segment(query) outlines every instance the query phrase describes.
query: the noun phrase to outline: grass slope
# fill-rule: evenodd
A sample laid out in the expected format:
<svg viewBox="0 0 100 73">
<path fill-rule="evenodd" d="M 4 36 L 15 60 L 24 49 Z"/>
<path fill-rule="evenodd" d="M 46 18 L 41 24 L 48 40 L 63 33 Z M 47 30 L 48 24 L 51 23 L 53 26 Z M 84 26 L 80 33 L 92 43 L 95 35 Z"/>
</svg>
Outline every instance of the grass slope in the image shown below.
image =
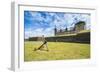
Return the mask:
<svg viewBox="0 0 100 73">
<path fill-rule="evenodd" d="M 48 42 L 48 46 L 49 50 L 48 52 L 43 50 L 42 51 L 38 50 L 37 51 L 33 51 L 35 47 L 36 48 L 39 47 L 41 43 L 42 42 L 27 42 L 29 41 L 25 42 L 25 46 L 24 57 L 24 61 L 35 61 L 50 60 L 56 60 L 71 59 L 85 59 L 90 58 L 90 44 L 86 44 L 74 43 L 60 42 Z"/>
</svg>

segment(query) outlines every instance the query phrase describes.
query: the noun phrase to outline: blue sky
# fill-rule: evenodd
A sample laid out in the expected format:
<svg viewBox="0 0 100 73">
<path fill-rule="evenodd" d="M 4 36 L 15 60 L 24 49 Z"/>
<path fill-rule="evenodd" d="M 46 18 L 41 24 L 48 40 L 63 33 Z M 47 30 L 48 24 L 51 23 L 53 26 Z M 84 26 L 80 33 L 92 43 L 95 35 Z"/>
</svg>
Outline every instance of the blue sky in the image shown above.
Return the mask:
<svg viewBox="0 0 100 73">
<path fill-rule="evenodd" d="M 74 27 L 75 23 L 79 21 L 85 21 L 86 23 L 86 29 L 90 29 L 90 14 L 71 13 L 57 12 L 51 12 L 37 11 L 24 11 L 24 26 L 25 34 L 25 38 L 34 37 L 40 36 L 44 35 L 46 37 L 50 36 L 54 36 L 54 30 L 55 26 L 56 26 L 58 30 L 63 29 L 65 29 L 67 27 L 70 31 L 70 28 Z"/>
</svg>

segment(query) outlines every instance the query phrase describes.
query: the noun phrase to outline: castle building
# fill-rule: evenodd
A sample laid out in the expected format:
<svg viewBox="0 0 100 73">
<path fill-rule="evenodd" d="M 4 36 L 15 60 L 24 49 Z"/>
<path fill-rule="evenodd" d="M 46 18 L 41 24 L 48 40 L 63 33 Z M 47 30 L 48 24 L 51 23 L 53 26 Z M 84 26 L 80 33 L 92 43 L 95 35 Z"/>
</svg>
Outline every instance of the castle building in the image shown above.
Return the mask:
<svg viewBox="0 0 100 73">
<path fill-rule="evenodd" d="M 79 32 L 86 29 L 85 28 L 86 23 L 83 21 L 79 21 L 80 22 L 77 22 L 73 28 L 72 27 L 70 31 L 69 29 L 69 32 L 67 26 L 66 29 L 62 31 L 62 29 L 59 30 L 61 31 L 58 31 L 56 26 L 55 25 L 54 32 L 55 36 L 60 35 L 70 34 Z"/>
<path fill-rule="evenodd" d="M 85 24 L 87 24 L 83 21 L 80 21 L 76 23 L 74 28 L 76 32 L 78 32 L 82 30 L 85 30 Z"/>
</svg>

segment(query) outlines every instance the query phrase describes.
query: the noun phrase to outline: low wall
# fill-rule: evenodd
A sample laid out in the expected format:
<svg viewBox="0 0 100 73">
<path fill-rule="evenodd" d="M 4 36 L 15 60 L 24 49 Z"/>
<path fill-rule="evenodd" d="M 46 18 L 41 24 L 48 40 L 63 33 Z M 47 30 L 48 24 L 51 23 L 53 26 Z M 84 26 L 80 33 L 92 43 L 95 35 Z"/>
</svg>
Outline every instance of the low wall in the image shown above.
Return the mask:
<svg viewBox="0 0 100 73">
<path fill-rule="evenodd" d="M 90 32 L 86 32 L 84 33 L 78 33 L 77 35 L 63 36 L 58 36 L 50 37 L 46 37 L 45 39 L 50 42 L 73 42 L 86 43 L 90 43 Z M 38 39 L 38 37 L 33 37 L 28 39 L 30 40 L 28 41 L 37 41 Z"/>
<path fill-rule="evenodd" d="M 31 37 L 27 40 L 32 41 L 37 41 L 38 39 L 38 37 Z"/>
<path fill-rule="evenodd" d="M 55 42 L 75 42 L 86 43 L 90 43 L 90 32 L 86 32 L 88 33 L 80 33 L 76 35 L 68 36 L 60 36 L 52 37 L 48 37 L 44 38 L 48 41 Z"/>
</svg>

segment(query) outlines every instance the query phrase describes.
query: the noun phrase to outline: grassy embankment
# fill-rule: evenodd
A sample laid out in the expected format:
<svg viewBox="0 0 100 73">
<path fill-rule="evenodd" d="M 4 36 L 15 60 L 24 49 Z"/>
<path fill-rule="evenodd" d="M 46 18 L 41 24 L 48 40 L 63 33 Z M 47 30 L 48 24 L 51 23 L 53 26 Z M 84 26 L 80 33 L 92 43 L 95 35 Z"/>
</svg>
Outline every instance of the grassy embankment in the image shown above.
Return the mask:
<svg viewBox="0 0 100 73">
<path fill-rule="evenodd" d="M 71 59 L 85 59 L 90 58 L 90 44 L 86 44 L 74 43 L 60 42 L 48 42 L 48 46 L 49 50 L 48 52 L 44 50 L 39 51 L 41 50 L 34 51 L 33 52 L 34 48 L 38 48 L 41 44 L 40 42 L 34 42 L 26 41 L 25 44 L 24 60 L 25 61 L 35 61 L 50 60 L 56 60 Z"/>
</svg>

